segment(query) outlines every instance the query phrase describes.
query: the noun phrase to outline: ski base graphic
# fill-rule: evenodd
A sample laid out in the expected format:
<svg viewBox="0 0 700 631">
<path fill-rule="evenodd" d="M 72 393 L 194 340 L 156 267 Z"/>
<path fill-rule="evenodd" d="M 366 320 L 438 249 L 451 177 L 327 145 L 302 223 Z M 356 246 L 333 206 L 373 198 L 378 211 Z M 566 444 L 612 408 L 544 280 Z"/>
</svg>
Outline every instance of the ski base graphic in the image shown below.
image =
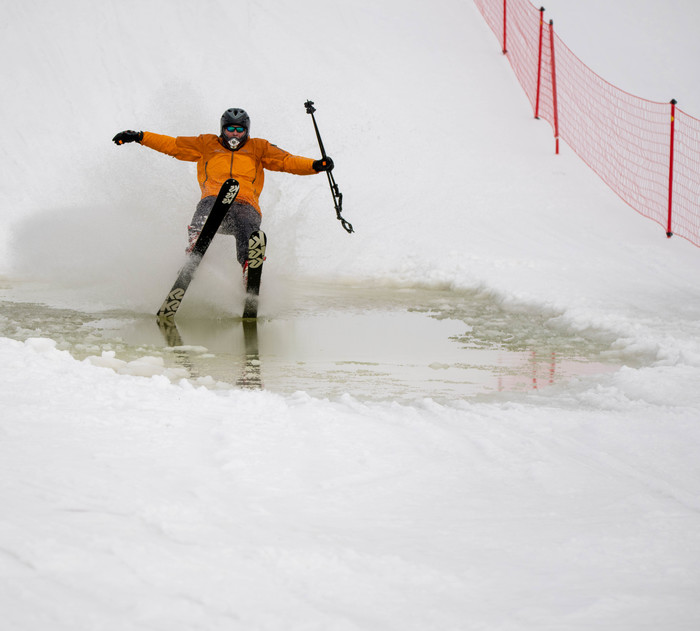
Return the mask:
<svg viewBox="0 0 700 631">
<path fill-rule="evenodd" d="M 210 213 L 192 250 L 188 255 L 188 259 L 179 272 L 176 280 L 157 313 L 158 319 L 173 319 L 184 297 L 186 291 L 202 259 L 228 211 L 235 200 L 239 189 L 239 183 L 234 179 L 229 179 L 222 186 Z"/>
<path fill-rule="evenodd" d="M 261 231 L 257 231 L 252 233 L 249 239 L 248 264 L 246 270 L 246 299 L 242 319 L 252 319 L 257 318 L 260 284 L 267 241 L 265 233 Z"/>
</svg>

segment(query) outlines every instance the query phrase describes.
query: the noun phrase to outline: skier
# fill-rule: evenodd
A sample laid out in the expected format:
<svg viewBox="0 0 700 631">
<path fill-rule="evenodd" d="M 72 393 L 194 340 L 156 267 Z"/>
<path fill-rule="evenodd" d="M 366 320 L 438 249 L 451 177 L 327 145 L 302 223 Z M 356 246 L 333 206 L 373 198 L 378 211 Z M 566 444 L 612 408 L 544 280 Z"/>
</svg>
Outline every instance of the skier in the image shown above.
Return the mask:
<svg viewBox="0 0 700 631">
<path fill-rule="evenodd" d="M 135 142 L 184 161 L 197 162 L 197 177 L 203 195 L 197 206 L 188 229 L 189 244 L 188 253 L 193 248 L 223 183 L 230 178 L 235 178 L 240 184 L 238 195 L 219 228 L 220 233 L 235 236 L 237 247 L 237 260 L 242 265 L 245 275 L 248 255 L 248 240 L 251 234 L 259 229 L 261 221 L 259 197 L 264 185 L 264 169 L 302 175 L 308 175 L 332 170 L 334 165 L 330 156 L 320 160 L 293 155 L 260 138 L 250 138 L 250 118 L 244 109 L 230 108 L 223 113 L 220 122 L 220 135 L 204 134 L 194 137 L 174 137 L 141 131 L 126 130 L 115 135 L 113 141 L 118 145 Z"/>
</svg>

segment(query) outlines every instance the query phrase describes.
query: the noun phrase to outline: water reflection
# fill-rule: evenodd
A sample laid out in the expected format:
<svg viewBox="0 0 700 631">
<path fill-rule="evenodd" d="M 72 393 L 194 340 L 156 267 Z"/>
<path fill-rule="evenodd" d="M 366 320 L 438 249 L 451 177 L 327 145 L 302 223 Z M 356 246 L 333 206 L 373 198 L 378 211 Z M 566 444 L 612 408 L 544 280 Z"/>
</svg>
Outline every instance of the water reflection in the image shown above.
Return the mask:
<svg viewBox="0 0 700 631">
<path fill-rule="evenodd" d="M 574 341 L 562 342 L 558 351 L 556 335 L 544 335 L 536 322 L 518 325 L 528 334 L 529 346 L 510 337 L 505 344 L 494 339 L 488 344 L 475 337 L 475 330 L 486 324 L 474 322 L 465 329 L 465 319 L 438 317 L 420 310 L 387 311 L 371 309 L 361 312 L 330 311 L 265 320 L 259 322 L 183 320 L 177 335 L 167 328 L 163 334 L 173 353 L 173 358 L 195 375 L 207 375 L 242 388 L 263 388 L 280 393 L 306 392 L 315 396 L 334 398 L 347 393 L 364 400 L 397 400 L 412 401 L 428 398 L 443 401 L 490 393 L 538 390 L 582 374 L 614 371 L 618 364 L 600 362 L 600 348 Z M 130 339 L 144 339 L 148 331 L 135 332 L 134 328 L 125 335 Z M 540 330 L 540 339 L 533 338 L 529 326 Z M 592 353 L 587 357 L 581 354 L 582 348 Z"/>
<path fill-rule="evenodd" d="M 243 389 L 258 390 L 263 389 L 262 373 L 258 340 L 258 329 L 256 320 L 242 320 L 244 321 L 231 323 L 231 328 L 241 328 L 243 333 L 243 352 L 240 360 L 231 357 L 230 365 L 232 370 L 238 365 L 240 369 L 240 373 L 234 383 Z M 202 355 L 195 347 L 186 345 L 175 320 L 171 319 L 158 319 L 157 324 L 167 346 L 173 349 L 173 355 L 177 364 L 185 368 L 190 378 L 195 379 L 203 376 L 198 369 L 198 358 Z M 211 326 L 205 327 L 210 330 L 217 328 Z"/>
<path fill-rule="evenodd" d="M 313 284 L 297 288 L 285 297 L 284 305 L 256 320 L 183 318 L 159 326 L 153 315 L 114 310 L 93 314 L 24 302 L 0 301 L 0 335 L 22 340 L 32 337 L 50 337 L 80 360 L 109 353 L 128 365 L 119 370 L 144 375 L 142 358 L 153 358 L 148 367 L 160 365 L 162 373 L 175 381 L 184 377 L 206 387 L 230 387 L 260 389 L 286 394 L 303 391 L 315 396 L 333 398 L 349 393 L 359 399 L 413 401 L 425 398 L 449 400 L 503 392 L 540 390 L 580 375 L 614 371 L 622 361 L 620 355 L 611 351 L 611 336 L 601 331 L 574 332 L 556 314 L 529 308 L 505 309 L 486 294 L 412 288 L 354 287 Z M 625 364 L 634 365 L 634 358 L 625 357 Z"/>
<path fill-rule="evenodd" d="M 190 379 L 196 379 L 201 376 L 198 371 L 192 353 L 184 346 L 180 332 L 174 320 L 166 320 L 158 319 L 157 322 L 159 328 L 168 347 L 173 349 L 173 355 L 177 364 L 185 368 L 187 374 Z"/>
<path fill-rule="evenodd" d="M 245 353 L 243 365 L 243 372 L 236 382 L 238 386 L 247 389 L 263 389 L 262 370 L 259 350 L 257 320 L 244 320 L 241 324 L 243 329 Z"/>
</svg>

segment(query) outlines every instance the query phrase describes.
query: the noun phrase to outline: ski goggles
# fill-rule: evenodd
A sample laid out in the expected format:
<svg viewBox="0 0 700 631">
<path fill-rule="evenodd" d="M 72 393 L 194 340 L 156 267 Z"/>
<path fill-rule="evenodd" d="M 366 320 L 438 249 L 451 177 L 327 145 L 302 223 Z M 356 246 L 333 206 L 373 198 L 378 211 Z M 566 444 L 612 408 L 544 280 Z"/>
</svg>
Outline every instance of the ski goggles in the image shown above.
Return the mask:
<svg viewBox="0 0 700 631">
<path fill-rule="evenodd" d="M 245 127 L 239 126 L 226 126 L 224 129 L 229 132 L 234 132 L 241 133 L 245 132 Z"/>
</svg>

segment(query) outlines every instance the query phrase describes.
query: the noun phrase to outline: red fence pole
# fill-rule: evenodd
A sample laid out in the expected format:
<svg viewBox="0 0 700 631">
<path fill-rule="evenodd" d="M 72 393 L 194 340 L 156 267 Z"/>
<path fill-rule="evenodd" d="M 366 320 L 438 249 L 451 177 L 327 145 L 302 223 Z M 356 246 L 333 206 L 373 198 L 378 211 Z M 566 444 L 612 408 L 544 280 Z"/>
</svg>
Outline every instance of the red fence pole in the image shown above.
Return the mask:
<svg viewBox="0 0 700 631">
<path fill-rule="evenodd" d="M 503 54 L 507 54 L 507 0 L 503 0 L 503 48 L 502 50 Z"/>
<path fill-rule="evenodd" d="M 538 62 L 537 81 L 536 96 L 535 119 L 539 119 L 540 88 L 541 84 L 542 49 L 543 35 L 543 27 L 544 19 L 543 21 L 544 7 L 540 7 L 539 43 L 538 50 Z"/>
<path fill-rule="evenodd" d="M 674 159 L 675 129 L 675 113 L 677 101 L 673 98 L 670 102 L 671 106 L 670 146 L 669 182 L 668 203 L 668 217 L 667 230 L 666 234 L 668 238 L 673 237 L 672 226 L 672 213 L 673 191 Z"/>
<path fill-rule="evenodd" d="M 552 75 L 553 109 L 555 145 L 556 144 L 555 150 L 556 154 L 559 154 L 559 140 L 558 117 L 557 91 L 556 82 L 555 50 L 554 47 L 554 37 L 553 20 L 549 20 L 550 30 L 550 48 Z"/>
</svg>

